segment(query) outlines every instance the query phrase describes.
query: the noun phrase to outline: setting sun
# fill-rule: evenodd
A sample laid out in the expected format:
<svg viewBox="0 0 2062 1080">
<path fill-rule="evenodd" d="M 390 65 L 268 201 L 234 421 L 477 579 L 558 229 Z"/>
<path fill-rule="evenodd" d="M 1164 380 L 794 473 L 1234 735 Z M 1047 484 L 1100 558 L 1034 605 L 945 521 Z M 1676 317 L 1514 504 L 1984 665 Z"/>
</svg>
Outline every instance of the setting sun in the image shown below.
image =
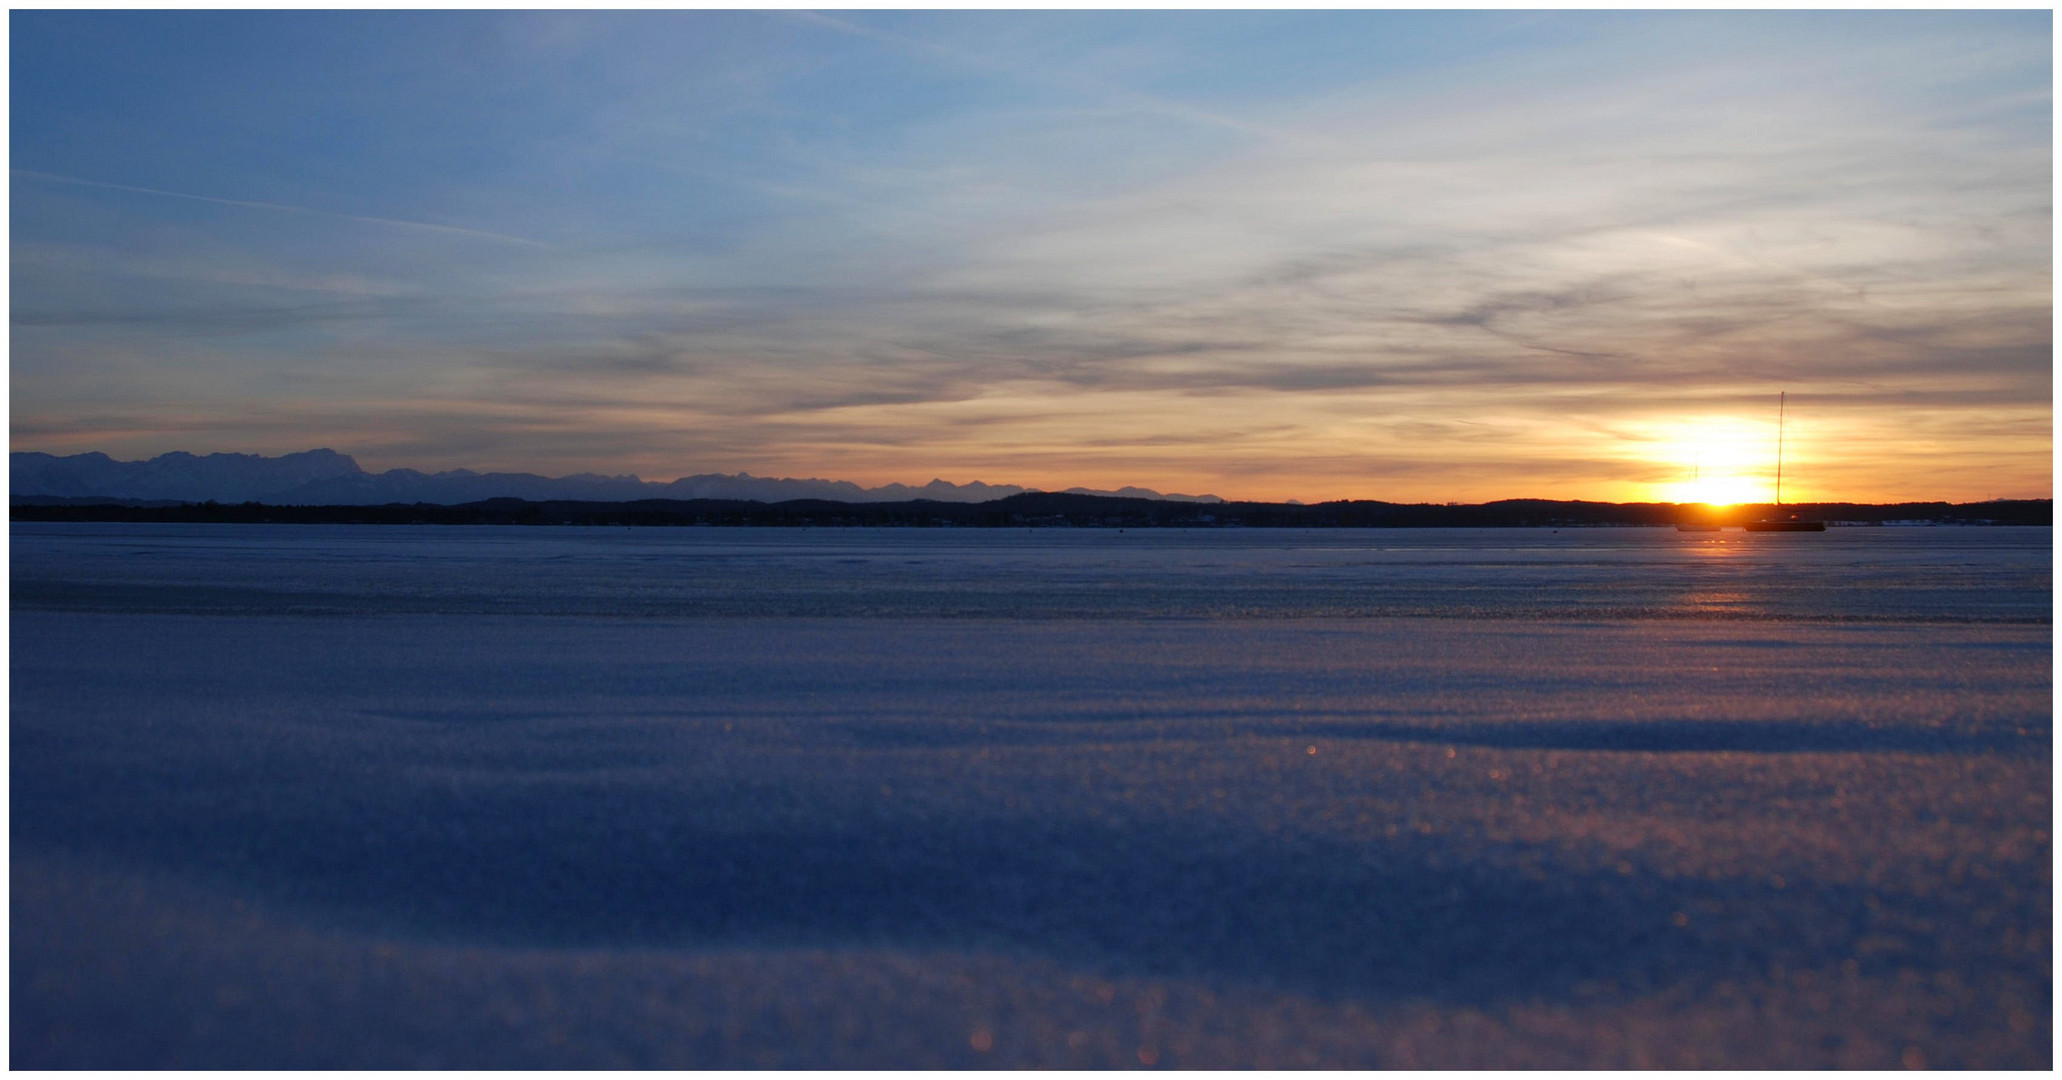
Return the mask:
<svg viewBox="0 0 2062 1080">
<path fill-rule="evenodd" d="M 1658 456 L 1679 478 L 1656 486 L 1659 499 L 1670 502 L 1724 505 L 1772 500 L 1773 434 L 1759 426 L 1730 418 L 1692 423 L 1663 443 Z"/>
</svg>

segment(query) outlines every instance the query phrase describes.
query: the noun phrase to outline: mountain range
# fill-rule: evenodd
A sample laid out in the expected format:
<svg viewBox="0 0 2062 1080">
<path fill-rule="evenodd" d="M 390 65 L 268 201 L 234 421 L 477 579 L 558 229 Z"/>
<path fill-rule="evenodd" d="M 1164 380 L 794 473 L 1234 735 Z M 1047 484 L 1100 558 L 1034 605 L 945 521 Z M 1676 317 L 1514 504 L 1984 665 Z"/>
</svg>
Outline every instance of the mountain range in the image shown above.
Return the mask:
<svg viewBox="0 0 2062 1080">
<path fill-rule="evenodd" d="M 482 473 L 464 469 L 433 473 L 404 468 L 369 474 L 350 456 L 327 448 L 271 457 L 249 454 L 172 452 L 141 461 L 119 461 L 99 452 L 60 456 L 31 451 L 10 454 L 11 498 L 39 497 L 292 505 L 378 505 L 392 503 L 462 504 L 487 499 L 626 501 L 649 499 L 726 499 L 771 502 L 810 498 L 854 503 L 921 500 L 980 503 L 1038 490 L 1010 484 L 951 483 L 938 478 L 918 487 L 896 483 L 870 489 L 848 481 L 756 477 L 747 473 L 690 475 L 669 482 L 645 481 L 634 475 L 579 474 L 555 478 L 527 473 Z M 1213 495 L 1164 494 L 1135 486 L 1109 491 L 1076 487 L 1066 493 L 1209 503 L 1224 501 Z"/>
</svg>

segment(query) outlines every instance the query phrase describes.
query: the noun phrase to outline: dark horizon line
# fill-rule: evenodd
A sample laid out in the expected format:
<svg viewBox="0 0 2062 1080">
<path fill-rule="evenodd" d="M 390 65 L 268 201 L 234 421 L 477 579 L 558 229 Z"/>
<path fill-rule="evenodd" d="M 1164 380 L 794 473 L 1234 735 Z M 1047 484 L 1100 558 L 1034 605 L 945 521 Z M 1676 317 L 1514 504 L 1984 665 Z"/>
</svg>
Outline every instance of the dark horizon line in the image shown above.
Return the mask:
<svg viewBox="0 0 2062 1080">
<path fill-rule="evenodd" d="M 614 501 L 493 498 L 457 504 L 292 505 L 45 496 L 13 496 L 10 508 L 13 521 L 84 521 L 381 524 L 972 526 L 977 527 L 1563 527 L 1606 526 L 1665 527 L 1684 524 L 1739 526 L 1777 514 L 1838 525 L 1881 525 L 1894 522 L 2052 526 L 2052 499 L 2001 499 L 1973 502 L 1735 504 L 1611 503 L 1581 500 L 1512 499 L 1473 504 L 1338 500 L 1309 504 L 1244 501 L 1211 503 L 1064 493 L 1028 492 L 976 503 L 919 499 L 890 502 L 849 502 L 830 500 L 653 499 Z"/>
</svg>

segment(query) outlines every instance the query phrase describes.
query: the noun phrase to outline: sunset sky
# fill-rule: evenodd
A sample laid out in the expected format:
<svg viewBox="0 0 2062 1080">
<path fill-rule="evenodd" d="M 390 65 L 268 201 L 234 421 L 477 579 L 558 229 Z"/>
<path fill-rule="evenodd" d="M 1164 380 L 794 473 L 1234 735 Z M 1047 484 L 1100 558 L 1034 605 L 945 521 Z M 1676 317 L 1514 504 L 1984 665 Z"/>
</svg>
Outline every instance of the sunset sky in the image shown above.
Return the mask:
<svg viewBox="0 0 2062 1080">
<path fill-rule="evenodd" d="M 11 448 L 58 453 L 343 450 L 366 466 L 676 476 L 717 471 L 851 480 L 1123 486 L 1261 499 L 1767 499 L 1779 391 L 1789 392 L 1784 500 L 2049 497 L 2052 484 L 2051 13 L 1076 13 L 115 13 L 15 11 L 11 18 Z"/>
</svg>

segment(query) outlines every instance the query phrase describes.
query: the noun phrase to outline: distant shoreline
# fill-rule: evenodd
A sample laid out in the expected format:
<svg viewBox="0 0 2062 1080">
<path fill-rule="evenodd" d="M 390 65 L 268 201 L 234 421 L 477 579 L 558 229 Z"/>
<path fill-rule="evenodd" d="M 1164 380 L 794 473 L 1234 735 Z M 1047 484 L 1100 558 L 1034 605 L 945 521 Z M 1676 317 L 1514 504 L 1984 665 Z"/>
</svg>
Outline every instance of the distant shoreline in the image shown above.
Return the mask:
<svg viewBox="0 0 2062 1080">
<path fill-rule="evenodd" d="M 1245 502 L 1206 503 L 1054 493 L 1025 493 L 978 504 L 932 501 L 844 502 L 812 499 L 771 502 L 710 499 L 609 502 L 499 498 L 460 504 L 310 505 L 237 504 L 26 496 L 13 498 L 9 517 L 16 522 L 178 522 L 207 523 L 660 526 L 1210 528 L 1247 527 L 1336 528 L 1671 527 L 1686 521 L 1735 527 L 1779 512 L 1769 503 L 1713 507 L 1692 504 L 1509 500 L 1480 504 L 1402 504 L 1360 500 L 1308 504 Z M 2052 499 L 1880 504 L 1826 503 L 1784 504 L 1779 515 L 1836 526 L 1877 526 L 1894 524 L 2052 526 Z"/>
</svg>

